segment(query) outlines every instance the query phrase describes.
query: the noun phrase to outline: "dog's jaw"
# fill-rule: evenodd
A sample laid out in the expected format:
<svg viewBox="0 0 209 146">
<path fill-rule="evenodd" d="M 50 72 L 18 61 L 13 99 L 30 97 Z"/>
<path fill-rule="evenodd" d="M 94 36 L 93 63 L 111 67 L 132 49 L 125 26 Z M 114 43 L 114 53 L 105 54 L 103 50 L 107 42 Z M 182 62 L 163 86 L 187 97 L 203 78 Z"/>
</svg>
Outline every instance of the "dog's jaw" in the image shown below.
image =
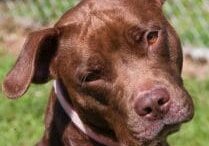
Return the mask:
<svg viewBox="0 0 209 146">
<path fill-rule="evenodd" d="M 101 135 L 100 136 L 93 131 L 83 123 L 79 117 L 79 116 L 76 111 L 74 111 L 70 104 L 69 106 L 67 100 L 66 102 L 64 95 L 63 97 L 62 89 L 58 80 L 56 81 L 54 81 L 54 87 L 55 93 L 62 107 L 66 113 L 72 121 L 77 128 L 83 133 L 93 139 L 97 142 L 106 146 L 130 146 L 130 144 L 125 144 L 122 142 L 123 140 L 118 139 L 118 142 L 115 141 L 110 138 L 105 137 Z M 172 125 L 174 126 L 168 125 L 170 126 L 164 126 L 160 132 L 156 132 L 159 133 L 156 138 L 153 138 L 149 140 L 147 138 L 146 140 L 138 139 L 142 136 L 139 136 L 139 138 L 135 137 L 134 139 L 133 137 L 133 142 L 128 141 L 127 143 L 133 143 L 132 145 L 137 146 L 168 146 L 167 142 L 166 141 L 166 137 L 171 133 L 178 131 L 180 127 L 179 125 Z M 135 140 L 134 140 L 135 138 L 137 139 Z"/>
</svg>

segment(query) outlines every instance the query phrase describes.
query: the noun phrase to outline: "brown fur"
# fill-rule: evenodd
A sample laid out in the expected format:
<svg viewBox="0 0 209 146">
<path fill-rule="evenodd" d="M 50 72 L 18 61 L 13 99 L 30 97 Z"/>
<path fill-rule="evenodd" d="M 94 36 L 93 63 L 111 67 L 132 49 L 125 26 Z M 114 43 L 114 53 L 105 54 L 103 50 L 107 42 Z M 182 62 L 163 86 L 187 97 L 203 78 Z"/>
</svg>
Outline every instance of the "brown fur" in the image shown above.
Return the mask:
<svg viewBox="0 0 209 146">
<path fill-rule="evenodd" d="M 52 28 L 31 33 L 28 38 L 18 60 L 11 71 L 7 75 L 3 84 L 3 90 L 8 97 L 13 98 L 19 97 L 25 93 L 31 83 L 45 83 L 51 79 L 62 81 L 62 86 L 69 101 L 75 108 L 83 122 L 96 132 L 115 140 L 125 146 L 161 146 L 168 145 L 166 141 L 166 136 L 176 130 L 175 126 L 187 121 L 191 119 L 193 115 L 193 104 L 190 96 L 184 88 L 181 77 L 182 63 L 182 53 L 180 41 L 175 31 L 165 18 L 162 12 L 162 6 L 164 0 L 83 0 L 75 7 L 64 14 L 56 25 Z M 73 124 L 62 108 L 53 90 L 52 90 L 47 109 L 45 119 L 46 128 L 43 138 L 37 146 L 70 146 L 69 139 L 73 144 L 73 146 L 101 146 L 78 130 Z M 164 88 L 168 91 L 170 97 L 169 110 L 162 119 L 151 121 L 139 116 L 134 109 L 134 104 L 140 94 L 145 91 L 149 92 L 157 87 Z"/>
</svg>

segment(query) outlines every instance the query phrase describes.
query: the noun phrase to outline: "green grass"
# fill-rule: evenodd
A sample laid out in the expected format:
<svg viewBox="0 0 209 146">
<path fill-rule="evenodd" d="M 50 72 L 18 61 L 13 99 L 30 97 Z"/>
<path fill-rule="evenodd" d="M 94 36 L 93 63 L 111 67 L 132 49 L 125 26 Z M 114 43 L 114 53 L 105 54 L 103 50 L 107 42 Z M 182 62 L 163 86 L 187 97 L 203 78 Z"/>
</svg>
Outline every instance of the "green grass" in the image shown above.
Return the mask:
<svg viewBox="0 0 209 146">
<path fill-rule="evenodd" d="M 51 84 L 40 86 L 32 86 L 24 97 L 14 101 L 4 98 L 0 91 L 0 146 L 32 146 L 41 138 L 43 131 L 43 115 L 49 91 Z M 172 146 L 208 146 L 209 142 L 209 113 L 208 115 L 209 107 L 209 97 L 208 99 L 209 91 L 209 79 L 204 81 L 200 81 L 196 79 L 186 79 L 185 84 L 187 88 L 192 95 L 195 103 L 196 111 L 195 117 L 192 122 L 187 124 L 182 127 L 181 131 L 174 135 L 169 138 L 169 140 Z M 0 83 L 5 74 L 9 69 L 14 60 L 14 56 L 4 55 L 4 53 L 0 53 Z"/>
<path fill-rule="evenodd" d="M 35 144 L 40 138 L 42 136 L 43 130 L 43 116 L 44 110 L 49 92 L 50 85 L 48 83 L 47 85 L 39 86 L 34 86 L 33 84 L 25 96 L 17 100 L 10 100 L 6 98 L 3 96 L 1 90 L 0 93 L 0 146 L 31 146 Z M 14 57 L 12 56 L 6 55 L 6 56 L 0 53 L 0 84 L 2 81 L 3 77 L 5 74 L 9 69 L 14 61 Z"/>
</svg>

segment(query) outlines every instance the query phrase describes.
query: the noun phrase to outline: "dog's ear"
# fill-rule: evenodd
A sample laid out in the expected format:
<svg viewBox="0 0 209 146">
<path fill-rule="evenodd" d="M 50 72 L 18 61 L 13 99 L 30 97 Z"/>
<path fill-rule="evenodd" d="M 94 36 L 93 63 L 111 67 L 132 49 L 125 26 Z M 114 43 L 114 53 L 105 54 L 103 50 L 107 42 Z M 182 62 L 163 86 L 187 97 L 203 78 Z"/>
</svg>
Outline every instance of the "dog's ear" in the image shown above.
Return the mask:
<svg viewBox="0 0 209 146">
<path fill-rule="evenodd" d="M 43 83 L 47 82 L 50 78 L 51 75 L 50 70 L 50 65 L 55 55 L 57 50 L 58 44 L 59 31 L 54 28 L 51 28 L 43 30 L 34 32 L 30 34 L 29 35 L 21 52 L 18 59 L 12 69 L 7 75 L 3 83 L 3 91 L 5 95 L 11 98 L 16 98 L 22 96 L 27 90 L 31 82 L 36 83 Z"/>
</svg>

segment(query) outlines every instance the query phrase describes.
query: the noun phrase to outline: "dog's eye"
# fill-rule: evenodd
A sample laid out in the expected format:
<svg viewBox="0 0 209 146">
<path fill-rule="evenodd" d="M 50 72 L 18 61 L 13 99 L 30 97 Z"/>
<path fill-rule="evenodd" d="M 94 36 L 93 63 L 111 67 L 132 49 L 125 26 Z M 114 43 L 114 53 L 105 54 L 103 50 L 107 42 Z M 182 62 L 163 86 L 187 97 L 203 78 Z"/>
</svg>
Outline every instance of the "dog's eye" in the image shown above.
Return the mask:
<svg viewBox="0 0 209 146">
<path fill-rule="evenodd" d="M 149 32 L 147 35 L 147 41 L 149 45 L 152 45 L 157 42 L 158 38 L 158 31 L 151 31 L 153 32 Z"/>
<path fill-rule="evenodd" d="M 158 31 L 151 31 L 153 32 L 149 32 L 147 36 L 147 39 L 148 43 L 152 45 L 153 44 L 157 41 L 158 37 Z"/>
<path fill-rule="evenodd" d="M 89 71 L 86 73 L 85 74 L 82 78 L 81 80 L 83 84 L 84 83 L 95 81 L 101 78 L 101 71 L 99 70 L 91 70 L 93 71 Z"/>
</svg>

